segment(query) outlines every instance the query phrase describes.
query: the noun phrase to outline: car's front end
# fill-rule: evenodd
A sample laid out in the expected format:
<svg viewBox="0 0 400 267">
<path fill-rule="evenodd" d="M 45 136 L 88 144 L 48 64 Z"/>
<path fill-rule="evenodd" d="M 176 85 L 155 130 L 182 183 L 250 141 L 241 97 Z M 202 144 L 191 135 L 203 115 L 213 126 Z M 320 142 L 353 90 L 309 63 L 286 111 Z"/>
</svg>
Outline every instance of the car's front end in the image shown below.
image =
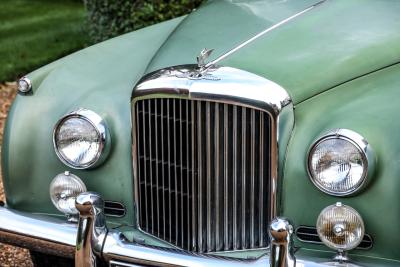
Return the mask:
<svg viewBox="0 0 400 267">
<path fill-rule="evenodd" d="M 400 265 L 397 226 L 400 216 L 398 205 L 398 131 L 400 125 L 396 117 L 399 109 L 395 102 L 399 94 L 400 53 L 397 12 L 400 8 L 398 3 L 370 1 L 362 5 L 347 1 L 328 1 L 314 5 L 312 1 L 275 3 L 211 1 L 187 17 L 173 20 L 122 36 L 81 51 L 35 71 L 20 81 L 20 92 L 11 109 L 6 127 L 2 153 L 3 175 L 7 204 L 0 208 L 0 241 L 28 248 L 32 251 L 74 259 L 76 266 L 94 266 L 104 264 L 112 266 L 395 266 Z M 214 54 L 204 49 L 194 65 L 195 57 L 203 47 L 215 48 Z M 239 16 L 244 22 L 236 28 L 231 27 Z M 387 15 L 373 17 L 375 9 Z M 366 16 L 371 16 L 369 21 L 359 22 Z"/>
</svg>

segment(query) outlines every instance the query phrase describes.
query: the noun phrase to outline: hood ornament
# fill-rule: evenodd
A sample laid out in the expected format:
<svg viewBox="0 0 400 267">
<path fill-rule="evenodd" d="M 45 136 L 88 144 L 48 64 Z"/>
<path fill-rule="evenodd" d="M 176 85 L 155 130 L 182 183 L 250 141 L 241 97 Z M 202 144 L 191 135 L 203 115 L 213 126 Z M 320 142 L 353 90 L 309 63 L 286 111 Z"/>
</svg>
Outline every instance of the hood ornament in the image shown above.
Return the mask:
<svg viewBox="0 0 400 267">
<path fill-rule="evenodd" d="M 197 64 L 200 70 L 204 70 L 204 68 L 206 65 L 206 61 L 211 54 L 214 50 L 215 49 L 210 49 L 204 48 L 197 57 Z"/>
</svg>

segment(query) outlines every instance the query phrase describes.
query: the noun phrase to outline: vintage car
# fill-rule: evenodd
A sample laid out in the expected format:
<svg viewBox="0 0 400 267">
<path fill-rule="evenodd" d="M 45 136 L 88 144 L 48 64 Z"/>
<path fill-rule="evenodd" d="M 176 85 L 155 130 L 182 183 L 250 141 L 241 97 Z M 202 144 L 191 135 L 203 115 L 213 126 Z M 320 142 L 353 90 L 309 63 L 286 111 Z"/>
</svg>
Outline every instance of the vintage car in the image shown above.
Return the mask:
<svg viewBox="0 0 400 267">
<path fill-rule="evenodd" d="M 2 151 L 2 163 L 6 202 L 0 209 L 0 242 L 28 248 L 36 265 L 41 266 L 231 266 L 400 266 L 400 234 L 397 226 L 400 222 L 400 106 L 397 102 L 400 96 L 400 1 L 351 0 L 253 1 L 214 1 L 207 2 L 190 14 L 106 41 L 73 54 L 32 72 L 19 80 L 19 92 L 8 117 Z"/>
</svg>

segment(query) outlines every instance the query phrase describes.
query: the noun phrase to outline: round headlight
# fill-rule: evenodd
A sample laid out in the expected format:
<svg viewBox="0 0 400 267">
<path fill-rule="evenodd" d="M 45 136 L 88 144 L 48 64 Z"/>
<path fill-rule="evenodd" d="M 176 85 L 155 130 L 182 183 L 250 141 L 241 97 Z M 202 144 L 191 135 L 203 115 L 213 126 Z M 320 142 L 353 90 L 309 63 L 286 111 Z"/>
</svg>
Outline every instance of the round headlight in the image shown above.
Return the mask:
<svg viewBox="0 0 400 267">
<path fill-rule="evenodd" d="M 55 151 L 60 160 L 70 167 L 78 169 L 83 169 L 99 165 L 105 158 L 110 146 L 110 139 L 108 130 L 104 121 L 99 115 L 92 111 L 85 109 L 80 109 L 65 116 L 59 120 L 54 129 L 53 140 Z"/>
<path fill-rule="evenodd" d="M 350 130 L 342 129 L 338 129 L 329 132 L 313 143 L 308 156 L 308 170 L 311 181 L 322 191 L 328 194 L 339 196 L 344 196 L 353 194 L 358 191 L 366 184 L 367 176 L 372 173 L 373 165 L 374 162 L 371 148 L 367 141 L 360 135 Z"/>
<path fill-rule="evenodd" d="M 55 207 L 60 211 L 65 214 L 69 215 L 73 215 L 78 214 L 78 210 L 75 207 L 75 200 L 78 195 L 82 193 L 87 191 L 86 187 L 82 180 L 78 177 L 66 171 L 65 173 L 58 174 L 53 180 L 50 185 L 50 197 Z"/>
<path fill-rule="evenodd" d="M 362 240 L 364 235 L 364 223 L 359 213 L 355 210 L 338 202 L 337 204 L 326 207 L 320 214 L 317 220 L 317 231 L 320 238 L 325 245 L 333 249 L 345 251 L 356 248 Z"/>
</svg>

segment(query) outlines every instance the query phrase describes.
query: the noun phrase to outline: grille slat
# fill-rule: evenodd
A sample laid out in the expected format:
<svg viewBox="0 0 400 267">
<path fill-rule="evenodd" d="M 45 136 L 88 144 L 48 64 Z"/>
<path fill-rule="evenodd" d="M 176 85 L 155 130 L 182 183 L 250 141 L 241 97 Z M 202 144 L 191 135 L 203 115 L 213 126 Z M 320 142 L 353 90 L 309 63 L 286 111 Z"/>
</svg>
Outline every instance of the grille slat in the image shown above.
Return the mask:
<svg viewBox="0 0 400 267">
<path fill-rule="evenodd" d="M 177 194 L 178 190 L 178 186 L 177 169 L 176 164 L 177 166 L 177 140 L 176 138 L 172 138 L 173 154 L 174 162 L 175 162 L 174 167 L 174 183 L 173 187 L 175 188 L 175 192 L 174 196 L 173 201 L 175 205 L 175 211 L 174 209 L 175 219 L 174 223 L 175 227 L 175 240 L 177 245 L 178 243 L 179 222 L 179 217 L 178 212 L 179 214 L 178 196 Z M 176 118 L 176 99 L 172 99 L 173 118 Z M 173 126 L 172 124 L 173 130 L 173 136 L 171 137 L 176 137 L 177 136 L 176 129 L 176 123 L 177 123 L 175 119 L 172 120 Z"/>
<path fill-rule="evenodd" d="M 193 236 L 192 241 L 192 250 L 197 251 L 197 224 L 198 220 L 197 213 L 197 200 L 196 198 L 197 194 L 196 179 L 197 176 L 193 170 L 192 172 L 192 182 L 191 180 L 192 186 L 192 233 Z M 191 100 L 191 111 L 192 129 L 191 138 L 192 136 L 191 142 L 192 146 L 191 147 L 192 151 L 191 156 L 192 154 L 192 168 L 195 169 L 196 158 L 195 139 L 195 124 L 193 123 L 195 120 L 195 102 Z"/>
<path fill-rule="evenodd" d="M 151 99 L 149 99 L 148 101 L 147 99 L 148 113 L 147 115 L 148 119 L 148 130 L 150 138 L 148 139 L 149 147 L 148 153 L 149 155 L 149 175 L 150 185 L 151 185 L 155 184 L 153 182 L 153 176 L 152 169 L 153 171 L 152 152 L 152 123 L 151 118 L 152 120 L 151 111 Z M 151 186 L 150 195 L 150 202 L 151 216 L 154 217 L 154 197 L 153 193 L 154 190 L 152 186 Z M 154 233 L 154 220 L 150 220 L 151 222 L 151 233 Z"/>
<path fill-rule="evenodd" d="M 219 164 L 220 157 L 219 153 L 214 153 L 215 173 L 214 177 L 215 183 L 214 192 L 215 190 L 215 200 L 216 198 L 215 205 L 215 250 L 218 251 L 220 250 L 220 226 L 219 228 L 220 220 L 220 206 L 219 208 L 220 203 L 219 198 L 220 200 L 219 192 L 220 188 L 219 179 L 220 179 Z M 220 151 L 219 144 L 219 138 L 220 140 L 219 131 L 219 122 L 220 124 L 219 115 L 219 104 L 217 103 L 215 104 L 214 121 L 215 128 L 214 137 L 214 152 L 219 151 Z M 209 220 L 211 220 L 210 217 Z"/>
<path fill-rule="evenodd" d="M 208 252 L 258 248 L 267 246 L 269 242 L 266 232 L 270 220 L 269 189 L 270 165 L 270 118 L 268 114 L 256 109 L 224 103 L 174 98 L 150 98 L 135 102 L 135 135 L 137 142 L 137 173 L 139 224 L 141 229 L 184 249 L 201 253 Z"/>
<path fill-rule="evenodd" d="M 223 122 L 224 128 L 224 157 L 223 161 L 224 167 L 223 171 L 224 173 L 224 224 L 224 250 L 228 250 L 229 248 L 229 225 L 228 221 L 229 217 L 229 210 L 228 205 L 229 201 L 228 194 L 229 189 L 228 178 L 228 144 L 228 105 L 224 103 L 224 117 Z"/>
<path fill-rule="evenodd" d="M 198 175 L 197 174 L 198 182 L 198 197 L 197 195 L 198 201 L 197 205 L 198 204 L 197 208 L 198 212 L 198 250 L 199 252 L 203 252 L 203 228 L 202 205 L 202 199 L 203 195 L 202 188 L 203 190 L 202 181 L 203 177 L 202 168 L 203 170 L 202 161 L 202 152 L 203 148 L 202 143 L 202 119 L 201 114 L 202 112 L 201 107 L 201 103 L 197 102 L 197 116 L 198 131 L 197 135 L 198 139 L 198 144 L 197 149 L 198 153 L 197 158 L 198 156 L 198 163 L 197 167 Z"/>
<path fill-rule="evenodd" d="M 158 113 L 157 107 L 158 109 L 158 106 L 157 99 L 154 99 L 155 109 L 155 114 L 154 118 L 155 122 L 154 124 L 155 130 L 154 129 L 155 143 L 155 157 L 156 163 L 155 161 L 156 183 L 156 202 L 157 222 L 157 229 L 161 228 L 160 227 L 160 204 L 159 197 L 160 193 L 159 178 L 159 174 L 158 176 L 159 170 L 159 165 L 157 165 L 159 157 L 158 156 L 158 148 L 159 150 L 158 141 L 158 133 L 159 135 L 158 126 L 158 116 L 155 115 Z M 162 189 L 161 192 L 163 191 Z"/>
<path fill-rule="evenodd" d="M 233 219 L 232 217 L 233 225 L 233 250 L 237 250 L 237 214 L 238 211 L 237 206 L 237 192 L 238 188 L 234 185 L 237 185 L 238 180 L 237 175 L 237 161 L 238 163 L 237 154 L 237 146 L 233 146 L 233 160 L 232 158 L 233 163 L 233 208 L 232 206 L 233 214 Z M 238 129 L 237 124 L 237 108 L 235 105 L 233 108 L 233 144 L 238 144 L 237 139 L 237 133 Z"/>
<path fill-rule="evenodd" d="M 263 207 L 264 203 L 263 196 L 263 186 L 264 182 L 263 179 L 259 179 L 260 186 L 259 187 L 259 231 L 261 234 L 263 231 L 264 211 Z M 260 112 L 260 132 L 259 136 L 260 146 L 262 148 L 264 147 L 264 114 Z M 263 149 L 261 149 L 260 150 L 259 156 L 260 158 L 259 162 L 263 163 L 264 161 L 264 156 Z M 260 164 L 259 166 L 260 170 L 260 177 L 264 177 L 264 164 Z M 264 239 L 262 234 L 260 236 L 260 245 L 263 244 Z"/>
<path fill-rule="evenodd" d="M 167 134 L 168 144 L 166 154 L 167 152 L 168 162 L 168 170 L 167 168 L 168 174 L 168 188 L 171 193 L 171 168 L 170 164 L 171 162 L 170 153 L 171 149 L 170 138 L 171 134 L 170 133 L 170 125 L 169 120 L 170 114 L 170 102 L 168 98 L 167 101 L 167 119 L 166 123 L 167 127 Z M 168 233 L 170 243 L 172 239 L 172 209 L 171 205 L 172 201 L 171 202 L 171 197 L 172 193 L 168 194 L 168 204 L 169 208 L 167 212 L 169 216 L 168 215 L 169 223 L 169 231 Z"/>
<path fill-rule="evenodd" d="M 241 219 L 240 217 L 241 223 L 241 248 L 243 249 L 245 248 L 246 238 L 246 175 L 247 177 L 246 168 L 246 144 L 247 140 L 246 135 L 246 108 L 242 107 L 242 115 L 241 122 L 242 134 L 241 138 L 242 148 L 241 154 L 242 152 L 242 168 L 241 166 L 242 171 L 241 198 Z"/>
<path fill-rule="evenodd" d="M 206 176 L 206 192 L 207 200 L 206 198 L 207 205 L 206 203 L 207 209 L 207 225 L 206 229 L 207 233 L 207 251 L 211 251 L 212 246 L 211 241 L 211 207 L 212 201 L 211 196 L 212 192 L 211 179 L 211 167 L 212 169 L 211 162 L 211 140 L 212 136 L 211 131 L 211 125 L 210 118 L 211 114 L 210 109 L 210 102 L 206 102 L 206 142 L 207 149 L 206 150 L 206 166 L 207 171 Z"/>
<path fill-rule="evenodd" d="M 250 155 L 251 159 L 250 158 L 251 170 L 251 196 L 255 196 L 255 156 L 254 158 L 255 150 L 255 140 L 256 142 L 255 133 L 255 124 L 256 126 L 255 117 L 255 111 L 251 109 L 251 151 Z M 255 225 L 254 216 L 255 212 L 254 205 L 254 198 L 250 198 L 250 206 L 251 204 L 250 213 L 250 247 L 253 248 L 254 246 L 254 229 Z"/>
</svg>

